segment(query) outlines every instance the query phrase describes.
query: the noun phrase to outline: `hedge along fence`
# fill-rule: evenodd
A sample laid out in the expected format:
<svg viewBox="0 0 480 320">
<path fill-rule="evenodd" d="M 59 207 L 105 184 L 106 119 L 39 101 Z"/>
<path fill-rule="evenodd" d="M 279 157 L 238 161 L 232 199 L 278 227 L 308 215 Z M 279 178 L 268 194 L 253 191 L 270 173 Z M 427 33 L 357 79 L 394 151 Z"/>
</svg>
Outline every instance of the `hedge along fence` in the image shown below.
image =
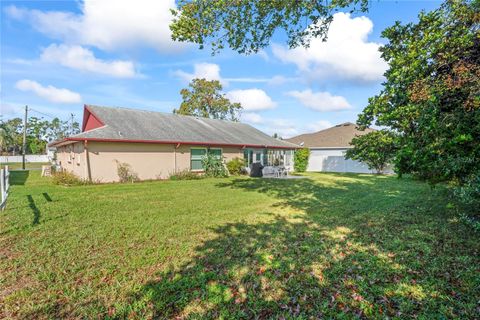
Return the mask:
<svg viewBox="0 0 480 320">
<path fill-rule="evenodd" d="M 310 153 L 310 149 L 306 148 L 302 148 L 304 149 L 298 149 L 295 151 L 294 158 L 294 168 L 296 172 L 305 172 L 308 166 L 308 164 Z"/>
</svg>

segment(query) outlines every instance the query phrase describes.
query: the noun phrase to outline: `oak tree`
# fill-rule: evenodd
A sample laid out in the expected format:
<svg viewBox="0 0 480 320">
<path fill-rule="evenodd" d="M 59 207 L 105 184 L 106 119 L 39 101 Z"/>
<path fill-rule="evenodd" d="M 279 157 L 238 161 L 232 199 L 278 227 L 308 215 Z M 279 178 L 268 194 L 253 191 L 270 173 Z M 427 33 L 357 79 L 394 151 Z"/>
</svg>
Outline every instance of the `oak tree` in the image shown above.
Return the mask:
<svg viewBox="0 0 480 320">
<path fill-rule="evenodd" d="M 173 110 L 174 113 L 184 115 L 189 115 L 201 117 L 235 121 L 239 121 L 239 115 L 242 109 L 240 103 L 233 103 L 221 92 L 222 86 L 220 82 L 216 80 L 194 79 L 189 83 L 189 88 L 185 88 L 180 91 L 183 100 L 179 108 Z"/>
<path fill-rule="evenodd" d="M 202 48 L 206 45 L 211 46 L 214 53 L 226 46 L 240 53 L 255 53 L 267 46 L 276 31 L 281 30 L 286 33 L 288 45 L 292 48 L 299 46 L 308 46 L 310 37 L 326 39 L 328 28 L 333 18 L 333 13 L 341 9 L 348 9 L 353 12 L 358 11 L 365 12 L 368 8 L 368 0 L 241 0 L 179 0 L 178 9 L 172 11 L 174 18 L 170 27 L 173 39 L 178 41 L 196 43 Z"/>
<path fill-rule="evenodd" d="M 381 49 L 382 56 L 389 64 L 382 90 L 378 95 L 370 99 L 368 105 L 360 115 L 357 123 L 364 128 L 374 124 L 390 128 L 399 134 L 398 147 L 395 158 L 396 168 L 400 174 L 413 174 L 431 183 L 448 182 L 461 186 L 472 185 L 474 189 L 480 175 L 480 1 L 463 1 L 447 1 L 434 11 L 426 13 L 421 12 L 417 23 L 402 24 L 398 22 L 384 31 L 382 36 L 389 40 Z M 476 196 L 480 199 L 480 191 Z"/>
</svg>

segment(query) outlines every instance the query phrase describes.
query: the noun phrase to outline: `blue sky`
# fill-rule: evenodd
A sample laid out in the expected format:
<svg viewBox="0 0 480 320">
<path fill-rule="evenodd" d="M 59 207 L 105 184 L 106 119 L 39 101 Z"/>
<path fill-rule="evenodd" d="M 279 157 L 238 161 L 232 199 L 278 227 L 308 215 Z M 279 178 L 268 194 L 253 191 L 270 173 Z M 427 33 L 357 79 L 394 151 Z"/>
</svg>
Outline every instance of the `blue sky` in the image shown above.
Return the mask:
<svg viewBox="0 0 480 320">
<path fill-rule="evenodd" d="M 381 59 L 377 49 L 386 40 L 381 38 L 381 31 L 398 20 L 405 23 L 417 20 L 418 13 L 422 10 L 430 11 L 440 5 L 440 1 L 372 1 L 368 13 L 352 15 L 341 12 L 336 14 L 326 44 L 314 39 L 309 49 L 300 48 L 289 50 L 285 44 L 285 35 L 277 33 L 269 46 L 257 55 L 245 56 L 226 49 L 213 57 L 208 49 L 200 50 L 194 45 L 171 42 L 168 26 L 171 18 L 168 9 L 176 5 L 174 0 L 87 0 L 82 1 L 1 1 L 1 102 L 0 109 L 3 119 L 21 116 L 24 105 L 49 115 L 67 119 L 72 112 L 80 122 L 84 104 L 118 106 L 170 112 L 180 104 L 180 92 L 194 76 L 220 80 L 228 97 L 244 106 L 242 120 L 270 134 L 276 132 L 285 137 L 319 130 L 338 123 L 349 121 L 354 122 L 370 97 L 380 91 L 386 65 Z"/>
</svg>

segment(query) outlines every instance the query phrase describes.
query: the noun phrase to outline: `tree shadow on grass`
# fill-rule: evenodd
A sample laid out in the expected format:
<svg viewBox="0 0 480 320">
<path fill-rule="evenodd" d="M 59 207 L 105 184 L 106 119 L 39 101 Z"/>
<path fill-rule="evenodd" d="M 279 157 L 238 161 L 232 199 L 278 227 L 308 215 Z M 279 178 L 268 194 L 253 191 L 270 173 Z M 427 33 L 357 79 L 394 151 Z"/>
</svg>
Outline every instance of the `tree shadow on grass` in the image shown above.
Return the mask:
<svg viewBox="0 0 480 320">
<path fill-rule="evenodd" d="M 40 222 L 41 212 L 36 205 L 32 195 L 27 195 L 27 197 L 30 209 L 32 210 L 33 215 L 32 226 L 38 225 Z"/>
<path fill-rule="evenodd" d="M 234 188 L 246 191 L 264 193 L 276 198 L 278 202 L 267 210 L 271 221 L 254 224 L 246 222 L 232 223 L 212 229 L 216 237 L 201 244 L 195 249 L 196 254 L 189 263 L 173 270 L 161 270 L 149 281 L 131 295 L 129 304 L 118 308 L 113 318 L 134 317 L 177 318 L 324 318 L 353 317 L 368 318 L 424 316 L 429 318 L 448 317 L 474 317 L 476 300 L 474 281 L 468 282 L 475 274 L 475 247 L 471 246 L 472 239 L 459 235 L 451 236 L 445 213 L 438 211 L 446 205 L 439 198 L 424 196 L 407 184 L 389 182 L 362 176 L 348 177 L 338 182 L 321 183 L 310 180 L 236 179 L 217 184 L 221 188 Z M 289 217 L 275 214 L 275 209 L 292 208 L 302 213 Z M 459 249 L 469 257 L 460 263 L 457 258 Z"/>
<path fill-rule="evenodd" d="M 10 171 L 10 184 L 13 185 L 25 185 L 26 182 L 29 176 L 29 171 L 27 170 L 12 170 L 14 171 Z"/>
<path fill-rule="evenodd" d="M 51 202 L 53 201 L 49 194 L 45 192 L 41 194 L 43 195 L 43 196 L 47 202 Z"/>
<path fill-rule="evenodd" d="M 118 316 L 122 317 L 133 312 L 158 318 L 190 317 L 195 318 L 254 318 L 309 317 L 332 316 L 339 313 L 355 316 L 378 312 L 382 308 L 387 311 L 395 306 L 395 302 L 387 299 L 382 300 L 368 285 L 369 277 L 361 268 L 363 261 L 368 260 L 384 278 L 376 280 L 376 291 L 389 287 L 389 278 L 394 277 L 396 273 L 394 266 L 388 259 L 374 253 L 371 249 L 347 240 L 350 230 L 340 228 L 333 231 L 310 223 L 289 221 L 282 217 L 274 217 L 271 222 L 252 225 L 245 223 L 233 223 L 213 229 L 218 237 L 204 243 L 196 249 L 197 254 L 191 262 L 176 270 L 158 274 L 156 279 L 150 281 L 137 293 L 132 296 L 133 303 L 129 309 L 121 310 Z M 358 282 L 366 282 L 362 287 Z"/>
</svg>

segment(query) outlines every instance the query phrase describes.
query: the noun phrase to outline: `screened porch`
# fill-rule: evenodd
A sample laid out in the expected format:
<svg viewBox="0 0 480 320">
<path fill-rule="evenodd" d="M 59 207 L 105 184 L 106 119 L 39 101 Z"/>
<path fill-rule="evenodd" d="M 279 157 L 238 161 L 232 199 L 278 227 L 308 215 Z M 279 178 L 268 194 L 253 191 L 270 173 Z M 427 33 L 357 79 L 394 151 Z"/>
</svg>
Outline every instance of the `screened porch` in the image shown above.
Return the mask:
<svg viewBox="0 0 480 320">
<path fill-rule="evenodd" d="M 244 149 L 244 159 L 246 167 L 250 168 L 253 163 L 259 163 L 265 167 L 284 167 L 288 171 L 293 171 L 293 150 L 283 149 L 248 149 Z"/>
</svg>

